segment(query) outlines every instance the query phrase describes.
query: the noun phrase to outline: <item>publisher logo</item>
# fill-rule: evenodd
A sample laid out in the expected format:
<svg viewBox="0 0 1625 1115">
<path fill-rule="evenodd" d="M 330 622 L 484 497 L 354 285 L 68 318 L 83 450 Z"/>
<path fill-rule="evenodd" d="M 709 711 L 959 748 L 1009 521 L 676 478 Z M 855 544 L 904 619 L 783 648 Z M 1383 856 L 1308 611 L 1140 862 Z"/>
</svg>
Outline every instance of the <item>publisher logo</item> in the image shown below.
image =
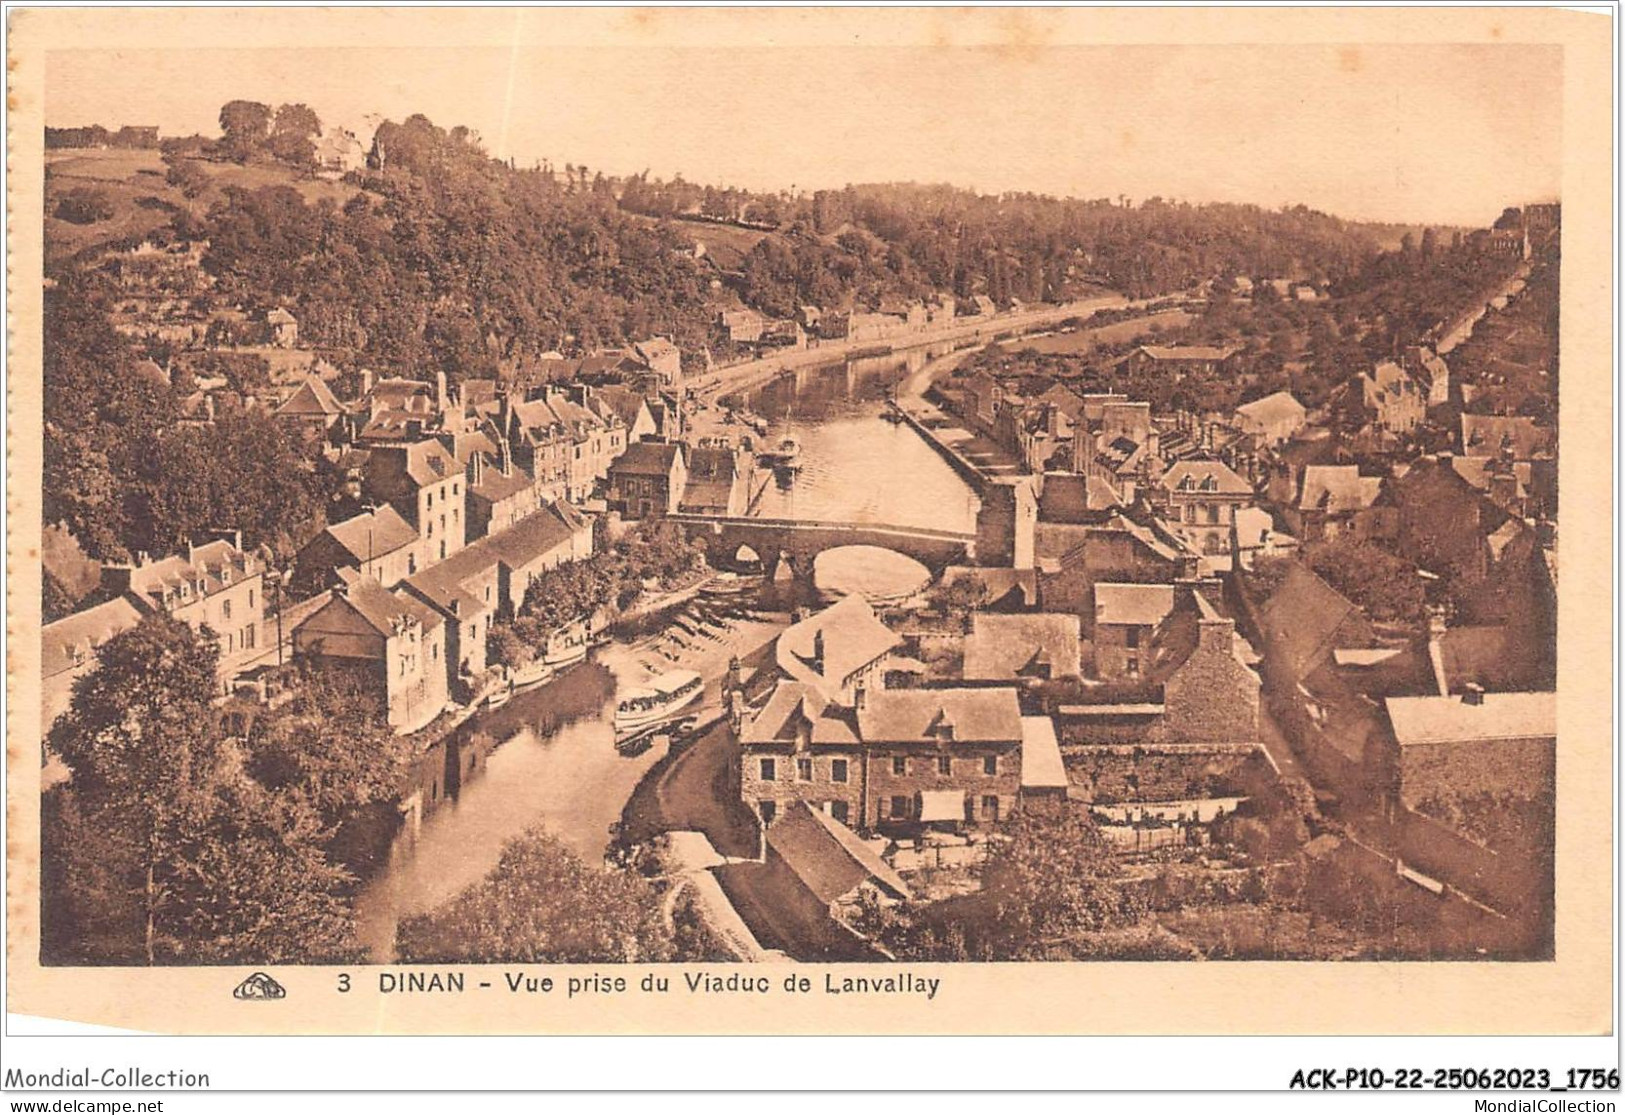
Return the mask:
<svg viewBox="0 0 1625 1115">
<path fill-rule="evenodd" d="M 265 972 L 255 972 L 239 984 L 233 991 L 234 998 L 241 1000 L 273 1000 L 286 998 L 286 989 Z"/>
</svg>

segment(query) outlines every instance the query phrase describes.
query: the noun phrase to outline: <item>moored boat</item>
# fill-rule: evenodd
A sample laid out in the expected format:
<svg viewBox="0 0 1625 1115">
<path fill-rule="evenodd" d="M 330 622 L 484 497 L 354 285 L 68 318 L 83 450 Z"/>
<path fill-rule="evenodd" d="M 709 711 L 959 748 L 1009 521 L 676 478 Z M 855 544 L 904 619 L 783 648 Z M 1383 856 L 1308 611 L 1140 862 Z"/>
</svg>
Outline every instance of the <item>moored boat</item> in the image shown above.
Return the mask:
<svg viewBox="0 0 1625 1115">
<path fill-rule="evenodd" d="M 635 731 L 657 723 L 670 717 L 700 697 L 704 684 L 701 675 L 691 670 L 672 670 L 657 675 L 641 686 L 629 688 L 620 695 L 614 716 L 615 729 L 619 732 Z"/>
<path fill-rule="evenodd" d="M 511 668 L 509 676 L 512 689 L 519 690 L 533 686 L 549 680 L 556 673 L 556 667 L 539 656 L 526 665 Z"/>
</svg>

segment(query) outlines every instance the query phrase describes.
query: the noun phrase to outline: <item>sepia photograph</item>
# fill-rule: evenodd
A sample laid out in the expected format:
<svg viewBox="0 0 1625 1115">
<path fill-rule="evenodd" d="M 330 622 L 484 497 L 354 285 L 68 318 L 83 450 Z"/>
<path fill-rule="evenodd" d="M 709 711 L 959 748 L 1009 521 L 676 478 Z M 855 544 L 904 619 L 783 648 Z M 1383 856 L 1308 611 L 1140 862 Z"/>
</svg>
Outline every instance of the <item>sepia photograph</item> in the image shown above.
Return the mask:
<svg viewBox="0 0 1625 1115">
<path fill-rule="evenodd" d="M 121 41 L 105 19 L 34 54 L 39 97 L 11 173 L 35 179 L 33 293 L 38 364 L 14 366 L 11 421 L 38 436 L 38 474 L 15 471 L 11 560 L 13 662 L 8 806 L 25 797 L 38 834 L 10 835 L 11 904 L 34 923 L 25 958 L 42 971 L 230 968 L 211 1010 L 273 1011 L 308 987 L 389 996 L 458 994 L 499 972 L 590 971 L 594 994 L 650 964 L 691 1000 L 805 972 L 826 998 L 930 1005 L 962 970 L 1168 980 L 1202 961 L 1470 972 L 1564 961 L 1561 825 L 1576 818 L 1609 903 L 1610 817 L 1563 809 L 1559 774 L 1582 753 L 1605 784 L 1612 755 L 1606 695 L 1584 743 L 1558 720 L 1576 668 L 1558 602 L 1591 610 L 1606 664 L 1610 591 L 1560 572 L 1559 510 L 1610 534 L 1606 273 L 1591 308 L 1605 363 L 1569 369 L 1589 395 L 1560 392 L 1568 346 L 1565 91 L 1578 57 L 1541 32 L 1354 42 L 1046 38 L 1038 16 L 1029 42 L 729 42 L 763 32 L 769 12 L 713 11 L 688 35 L 664 12 L 606 14 L 620 40 L 552 36 L 549 11 L 512 12 L 416 42 L 268 35 L 265 11 L 198 43 L 163 39 L 175 16 L 146 9 Z M 20 896 L 18 840 L 36 841 Z M 1613 234 L 1605 204 L 1583 228 Z"/>
</svg>

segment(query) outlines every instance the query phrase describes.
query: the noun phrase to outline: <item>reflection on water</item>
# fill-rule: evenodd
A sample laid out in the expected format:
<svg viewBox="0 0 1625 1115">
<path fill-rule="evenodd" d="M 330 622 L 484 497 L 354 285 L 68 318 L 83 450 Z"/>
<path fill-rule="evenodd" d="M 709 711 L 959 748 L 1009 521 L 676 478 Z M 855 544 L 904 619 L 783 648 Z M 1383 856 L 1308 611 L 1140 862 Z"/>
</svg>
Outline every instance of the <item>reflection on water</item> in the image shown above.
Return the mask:
<svg viewBox="0 0 1625 1115">
<path fill-rule="evenodd" d="M 774 423 L 764 442 L 774 444 L 791 428 L 802 445 L 801 470 L 792 479 L 782 475 L 763 494 L 755 513 L 763 517 L 834 521 L 864 521 L 962 531 L 974 531 L 977 501 L 973 491 L 914 430 L 882 420 L 885 403 L 901 380 L 924 363 L 925 353 L 916 351 L 812 369 L 775 380 L 748 396 L 748 406 Z"/>
<path fill-rule="evenodd" d="M 608 829 L 642 772 L 643 764 L 630 763 L 614 750 L 613 685 L 603 667 L 589 663 L 567 673 L 556 683 L 518 696 L 500 711 L 483 716 L 477 728 L 504 741 L 490 754 L 485 770 L 464 784 L 455 800 L 444 803 L 427 817 L 415 838 L 404 834 L 386 870 L 364 888 L 356 903 L 359 936 L 376 960 L 390 959 L 398 919 L 433 908 L 479 880 L 496 864 L 504 844 L 534 826 L 543 825 L 591 863 L 600 860 L 608 844 Z M 584 716 L 561 723 L 560 709 L 585 701 L 596 702 Z"/>
</svg>

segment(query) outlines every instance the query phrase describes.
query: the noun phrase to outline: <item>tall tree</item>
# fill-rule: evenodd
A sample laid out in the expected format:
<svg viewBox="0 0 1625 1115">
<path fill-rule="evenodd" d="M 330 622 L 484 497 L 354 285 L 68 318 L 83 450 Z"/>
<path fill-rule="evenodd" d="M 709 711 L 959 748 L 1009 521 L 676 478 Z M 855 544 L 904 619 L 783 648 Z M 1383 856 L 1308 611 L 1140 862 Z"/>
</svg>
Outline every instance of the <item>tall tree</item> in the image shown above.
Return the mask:
<svg viewBox="0 0 1625 1115">
<path fill-rule="evenodd" d="M 71 781 L 48 811 L 51 876 L 63 889 L 47 901 L 51 953 L 105 963 L 287 962 L 348 959 L 355 955 L 349 911 L 343 893 L 350 880 L 322 851 L 328 832 L 310 794 L 267 787 L 249 776 L 239 744 L 224 734 L 213 707 L 218 647 L 180 621 L 158 614 L 101 646 L 97 666 L 76 683 L 71 706 L 49 732 L 49 744 L 71 769 Z"/>
<path fill-rule="evenodd" d="M 268 146 L 272 156 L 295 167 L 307 167 L 315 164 L 315 142 L 321 133 L 321 123 L 316 113 L 304 103 L 282 104 L 276 111 L 269 138 Z"/>
<path fill-rule="evenodd" d="M 223 146 L 228 156 L 239 162 L 246 162 L 262 151 L 268 138 L 273 117 L 272 109 L 265 104 L 244 100 L 233 100 L 222 106 L 219 117 Z"/>
</svg>

